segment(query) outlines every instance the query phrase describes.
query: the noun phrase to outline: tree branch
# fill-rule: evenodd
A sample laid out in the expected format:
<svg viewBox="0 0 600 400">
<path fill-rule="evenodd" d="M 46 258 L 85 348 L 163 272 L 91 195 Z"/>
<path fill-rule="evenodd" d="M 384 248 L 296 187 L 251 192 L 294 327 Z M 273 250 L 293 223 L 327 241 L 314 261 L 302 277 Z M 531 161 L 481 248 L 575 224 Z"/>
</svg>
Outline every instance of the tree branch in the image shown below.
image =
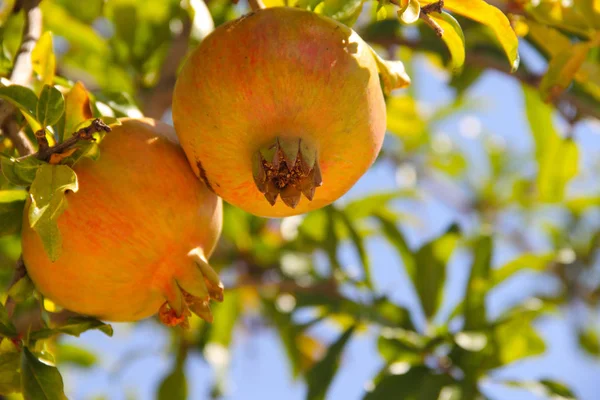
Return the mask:
<svg viewBox="0 0 600 400">
<path fill-rule="evenodd" d="M 25 13 L 25 21 L 21 45 L 16 55 L 10 79 L 13 84 L 27 86 L 31 78 L 33 70 L 31 59 L 31 54 L 41 34 L 42 26 L 42 18 L 41 11 L 38 6 L 41 0 L 22 0 L 17 4 L 22 7 Z M 21 155 L 27 155 L 34 152 L 33 146 L 29 140 L 14 121 L 11 122 L 17 110 L 13 105 L 5 101 L 0 104 L 0 126 L 4 135 L 8 137 L 15 146 Z"/>
<path fill-rule="evenodd" d="M 177 78 L 177 74 L 180 63 L 187 53 L 192 26 L 192 22 L 190 18 L 186 16 L 183 22 L 183 27 L 181 33 L 174 39 L 168 52 L 160 72 L 159 82 L 144 95 L 142 100 L 143 104 L 144 114 L 149 117 L 160 119 L 171 105 L 174 86 Z"/>
</svg>

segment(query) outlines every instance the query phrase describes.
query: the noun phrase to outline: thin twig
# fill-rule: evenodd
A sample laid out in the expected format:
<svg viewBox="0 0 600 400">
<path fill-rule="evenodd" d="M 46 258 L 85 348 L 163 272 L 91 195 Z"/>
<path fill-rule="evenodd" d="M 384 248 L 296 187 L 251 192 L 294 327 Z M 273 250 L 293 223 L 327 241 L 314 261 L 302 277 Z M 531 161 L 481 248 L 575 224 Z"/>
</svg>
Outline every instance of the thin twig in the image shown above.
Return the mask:
<svg viewBox="0 0 600 400">
<path fill-rule="evenodd" d="M 441 13 L 444 5 L 444 0 L 440 0 L 435 3 L 431 3 L 427 5 L 422 7 L 420 11 L 419 18 L 421 19 L 428 25 L 433 29 L 437 36 L 441 38 L 444 32 L 443 28 L 434 20 L 428 15 L 433 12 Z"/>
<path fill-rule="evenodd" d="M 92 134 L 103 132 L 110 132 L 111 128 L 99 119 L 94 119 L 90 125 L 81 129 L 73 134 L 73 136 L 54 146 L 50 147 L 40 147 L 39 151 L 31 156 L 39 159 L 43 161 L 48 161 L 52 154 L 60 154 L 76 145 L 78 141 L 85 140 L 89 141 L 94 139 Z M 20 159 L 27 158 L 25 157 L 21 157 Z"/>
<path fill-rule="evenodd" d="M 31 59 L 31 54 L 41 34 L 42 26 L 42 18 L 41 11 L 38 6 L 41 0 L 22 0 L 19 4 L 23 9 L 25 13 L 25 21 L 21 45 L 16 55 L 10 79 L 13 84 L 27 86 L 31 78 L 33 70 Z M 8 137 L 22 156 L 33 153 L 34 147 L 24 133 L 20 129 L 16 130 L 17 124 L 6 122 L 14 116 L 17 111 L 13 105 L 3 100 L 0 106 L 0 126 L 4 135 Z"/>
</svg>

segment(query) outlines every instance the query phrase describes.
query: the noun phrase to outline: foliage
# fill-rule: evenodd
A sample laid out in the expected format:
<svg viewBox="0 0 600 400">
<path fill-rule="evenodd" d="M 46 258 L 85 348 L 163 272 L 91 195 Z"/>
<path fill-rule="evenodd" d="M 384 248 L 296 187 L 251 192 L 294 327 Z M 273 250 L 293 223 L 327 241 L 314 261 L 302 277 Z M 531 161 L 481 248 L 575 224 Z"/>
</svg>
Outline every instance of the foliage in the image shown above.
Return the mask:
<svg viewBox="0 0 600 400">
<path fill-rule="evenodd" d="M 187 397 L 186 355 L 190 352 L 206 355 L 212 348 L 232 348 L 235 332 L 257 314 L 261 324 L 277 332 L 294 377 L 305 380 L 309 399 L 323 399 L 344 360 L 344 351 L 356 336 L 374 334 L 382 366 L 363 395 L 365 399 L 455 399 L 485 399 L 481 384 L 503 366 L 544 353 L 547 346 L 533 324 L 540 316 L 570 312 L 571 304 L 582 303 L 590 314 L 598 313 L 600 298 L 598 275 L 599 224 L 600 188 L 595 183 L 600 165 L 586 165 L 576 129 L 600 118 L 600 10 L 599 1 L 445 0 L 442 11 L 437 2 L 412 0 L 264 0 L 265 6 L 297 6 L 332 18 L 353 27 L 379 53 L 397 56 L 410 76 L 428 73 L 424 68 L 445 73 L 452 98 L 425 113 L 418 91 L 413 87 L 386 94 L 388 135 L 377 165 L 392 165 L 404 187 L 345 200 L 299 217 L 267 221 L 226 205 L 223 237 L 211 262 L 230 276 L 224 302 L 215 308 L 213 325 L 193 319 L 191 331 L 165 330 L 177 344 L 172 368 L 157 387 L 157 398 L 182 399 Z M 167 113 L 178 66 L 186 53 L 215 27 L 249 12 L 246 5 L 223 0 L 87 0 L 45 0 L 40 3 L 44 31 L 31 52 L 32 78 L 26 86 L 11 81 L 14 60 L 18 55 L 27 8 L 18 0 L 0 4 L 0 100 L 18 111 L 2 122 L 0 141 L 0 281 L 6 289 L 0 311 L 0 394 L 20 392 L 27 399 L 63 399 L 65 388 L 54 361 L 86 368 L 97 362 L 92 352 L 59 342 L 62 334 L 77 336 L 93 328 L 112 336 L 112 327 L 95 319 L 72 315 L 38 294 L 20 267 L 10 283 L 20 250 L 19 233 L 22 223 L 29 223 L 39 234 L 51 259 L 60 258 L 61 242 L 57 221 L 68 206 L 64 192 L 77 192 L 77 175 L 71 167 L 83 158 L 97 159 L 103 131 L 84 135 L 97 119 L 115 125 L 117 117 L 162 116 Z M 500 72 L 522 85 L 523 110 L 530 127 L 531 154 L 500 145 L 493 134 L 479 134 L 476 149 L 488 172 L 481 172 L 466 150 L 453 145 L 451 138 L 436 133 L 447 121 L 478 109 L 469 92 L 488 71 Z M 525 272 L 552 277 L 561 288 L 548 296 L 530 295 L 493 317 L 488 308 L 489 295 Z M 424 205 L 432 195 L 449 206 L 453 220 L 437 235 L 416 243 L 408 232 L 419 222 L 398 204 Z M 402 268 L 416 299 L 416 307 L 405 307 L 382 290 L 374 276 L 384 268 Z M 448 276 L 456 258 L 467 257 L 468 278 L 458 302 L 446 313 Z M 500 384 L 560 398 L 576 398 L 562 382 L 503 380 Z M 600 357 L 600 334 L 594 321 L 580 321 L 575 327 L 581 348 L 593 357 Z M 399 267 L 374 264 L 371 244 L 385 244 L 397 254 Z M 19 154 L 9 130 L 12 121 L 37 148 L 36 155 Z M 227 391 L 226 369 L 214 364 L 217 372 L 213 397 Z M 332 324 L 338 333 L 329 343 L 314 334 L 315 327 Z M 548 245 L 541 249 L 528 243 L 530 234 L 543 235 Z M 360 266 L 358 274 L 348 269 L 347 258 L 352 256 Z M 512 258 L 501 262 L 506 245 L 511 242 Z M 518 229 L 503 223 L 505 218 L 517 218 Z M 24 327 L 18 315 L 33 314 Z M 547 221 L 546 214 L 560 214 L 562 218 Z M 32 203 L 27 216 L 22 216 L 26 201 Z M 588 190 L 571 190 L 576 182 Z M 539 59 L 546 72 L 537 74 Z M 62 151 L 44 152 L 63 144 Z M 307 323 L 298 315 L 313 315 Z"/>
</svg>

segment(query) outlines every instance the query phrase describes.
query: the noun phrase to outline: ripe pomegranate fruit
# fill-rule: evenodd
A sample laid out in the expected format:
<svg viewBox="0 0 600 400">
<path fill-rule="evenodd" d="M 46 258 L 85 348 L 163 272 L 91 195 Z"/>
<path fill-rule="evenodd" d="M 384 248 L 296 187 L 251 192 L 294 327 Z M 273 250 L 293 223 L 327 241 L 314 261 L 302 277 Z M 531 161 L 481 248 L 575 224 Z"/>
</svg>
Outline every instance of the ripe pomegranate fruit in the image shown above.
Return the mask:
<svg viewBox="0 0 600 400">
<path fill-rule="evenodd" d="M 225 200 L 251 213 L 261 216 L 279 217 L 298 214 L 330 204 L 348 191 L 373 163 L 381 147 L 386 127 L 386 108 L 378 74 L 381 60 L 374 56 L 371 48 L 351 29 L 335 21 L 304 10 L 289 8 L 267 8 L 220 26 L 194 50 L 184 64 L 175 87 L 173 103 L 173 119 L 177 134 L 195 173 L 216 193 Z"/>
<path fill-rule="evenodd" d="M 23 258 L 29 275 L 41 293 L 58 304 L 72 311 L 110 321 L 134 321 L 153 315 L 160 309 L 161 320 L 170 326 L 185 321 L 190 309 L 206 320 L 211 320 L 209 298 L 223 300 L 223 287 L 216 273 L 207 262 L 220 234 L 222 222 L 222 201 L 194 176 L 170 126 L 150 119 L 124 119 L 100 143 L 101 156 L 96 162 L 86 158 L 74 166 L 79 182 L 79 191 L 67 194 L 68 208 L 57 220 L 63 240 L 62 256 L 53 264 L 47 257 L 38 234 L 28 226 L 28 206 L 25 211 L 22 235 Z"/>
</svg>

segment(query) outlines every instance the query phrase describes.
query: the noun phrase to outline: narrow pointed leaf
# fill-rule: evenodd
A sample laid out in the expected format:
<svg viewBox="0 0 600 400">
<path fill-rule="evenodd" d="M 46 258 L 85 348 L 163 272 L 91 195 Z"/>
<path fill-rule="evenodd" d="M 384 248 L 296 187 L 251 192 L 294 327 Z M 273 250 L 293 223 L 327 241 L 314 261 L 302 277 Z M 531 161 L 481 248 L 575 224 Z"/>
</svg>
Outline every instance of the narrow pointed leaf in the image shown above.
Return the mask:
<svg viewBox="0 0 600 400">
<path fill-rule="evenodd" d="M 25 400 L 65 400 L 67 399 L 64 393 L 64 387 L 62 378 L 57 368 L 46 364 L 42 362 L 25 346 L 22 353 L 21 360 L 22 392 Z"/>
<path fill-rule="evenodd" d="M 465 38 L 461 27 L 454 17 L 445 12 L 440 13 L 432 13 L 428 15 L 443 29 L 442 39 L 446 45 L 450 53 L 452 62 L 452 68 L 455 73 L 461 71 L 465 61 Z"/>
</svg>

